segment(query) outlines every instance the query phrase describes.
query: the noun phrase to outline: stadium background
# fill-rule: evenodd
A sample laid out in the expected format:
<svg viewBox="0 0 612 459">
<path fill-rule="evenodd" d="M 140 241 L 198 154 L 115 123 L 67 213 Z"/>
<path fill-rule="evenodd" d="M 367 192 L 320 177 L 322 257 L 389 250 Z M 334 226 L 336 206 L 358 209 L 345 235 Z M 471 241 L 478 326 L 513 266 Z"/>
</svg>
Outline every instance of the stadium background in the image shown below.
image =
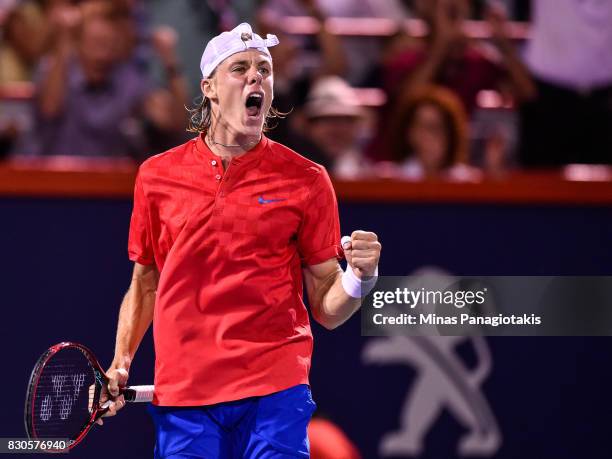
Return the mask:
<svg viewBox="0 0 612 459">
<path fill-rule="evenodd" d="M 104 366 L 111 361 L 118 308 L 130 278 L 131 267 L 126 251 L 134 167 L 123 162 L 57 163 L 46 161 L 6 162 L 0 165 L 0 238 L 3 242 L 0 283 L 2 289 L 0 331 L 3 366 L 0 395 L 0 437 L 24 437 L 22 417 L 26 383 L 36 359 L 49 345 L 66 340 L 82 342 L 94 350 Z M 436 267 L 459 275 L 612 275 L 612 185 L 609 168 L 598 169 L 587 169 L 578 181 L 572 179 L 571 169 L 551 169 L 541 172 L 514 171 L 502 180 L 475 183 L 399 182 L 388 180 L 336 180 L 343 233 L 360 228 L 376 231 L 383 245 L 380 273 L 404 276 L 424 267 Z M 498 424 L 500 445 L 480 457 L 507 458 L 609 458 L 612 369 L 612 348 L 609 337 L 562 337 L 516 338 L 485 338 L 491 357 L 491 368 L 480 385 L 467 386 L 483 396 Z M 311 382 L 319 413 L 340 426 L 366 459 L 384 457 L 476 457 L 459 453 L 459 445 L 469 429 L 446 405 L 425 433 L 422 455 L 381 456 L 379 448 L 384 435 L 400 429 L 402 409 L 423 368 L 407 363 L 372 364 L 363 359 L 366 345 L 377 338 L 361 338 L 358 315 L 332 333 L 313 323 L 315 342 Z M 132 406 L 94 431 L 69 457 L 91 458 L 112 456 L 118 458 L 152 457 L 153 426 L 142 406 Z M 154 20 L 189 30 L 186 2 L 152 2 Z M 131 383 L 152 383 L 153 353 L 150 331 L 139 351 L 130 376 Z M 451 359 L 458 359 L 468 374 L 481 364 L 471 340 L 460 341 Z M 197 55 L 201 49 L 179 41 L 181 56 Z M 451 384 L 462 386 L 461 374 L 448 374 Z M 197 78 L 197 68 L 186 70 L 191 84 Z M 20 99 L 2 91 L 4 104 Z M 506 112 L 491 110 L 489 120 Z M 467 404 L 478 412 L 477 404 Z"/>
</svg>

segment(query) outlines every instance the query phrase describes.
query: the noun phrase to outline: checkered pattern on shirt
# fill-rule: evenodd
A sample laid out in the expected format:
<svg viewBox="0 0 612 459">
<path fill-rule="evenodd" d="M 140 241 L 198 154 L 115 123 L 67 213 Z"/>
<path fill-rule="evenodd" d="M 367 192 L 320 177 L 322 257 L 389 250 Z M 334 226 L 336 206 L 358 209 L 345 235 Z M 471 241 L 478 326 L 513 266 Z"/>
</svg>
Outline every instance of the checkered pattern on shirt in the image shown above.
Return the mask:
<svg viewBox="0 0 612 459">
<path fill-rule="evenodd" d="M 216 158 L 199 138 L 147 161 L 139 169 L 129 240 L 130 259 L 145 264 L 155 262 L 161 272 L 154 317 L 156 360 L 156 403 L 164 405 L 203 405 L 270 393 L 293 385 L 307 383 L 312 349 L 312 338 L 307 311 L 302 301 L 302 266 L 341 257 L 338 211 L 333 187 L 325 169 L 281 145 L 264 138 L 256 148 L 233 160 L 224 174 L 220 159 Z"/>
</svg>

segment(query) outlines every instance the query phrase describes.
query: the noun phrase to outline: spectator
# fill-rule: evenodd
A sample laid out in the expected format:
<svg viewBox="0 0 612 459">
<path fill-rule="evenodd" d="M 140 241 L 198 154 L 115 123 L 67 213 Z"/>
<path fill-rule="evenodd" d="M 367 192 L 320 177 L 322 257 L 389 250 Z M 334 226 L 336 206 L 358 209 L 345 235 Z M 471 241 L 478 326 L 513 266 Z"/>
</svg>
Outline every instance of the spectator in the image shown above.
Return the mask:
<svg viewBox="0 0 612 459">
<path fill-rule="evenodd" d="M 314 37 L 320 53 L 317 66 L 309 65 L 308 60 L 304 58 L 304 51 L 301 47 L 302 43 L 293 36 L 289 36 L 278 28 L 278 19 L 265 8 L 259 16 L 260 28 L 279 37 L 280 44 L 270 49 L 274 62 L 275 85 L 274 106 L 280 116 L 271 123 L 270 138 L 296 150 L 302 151 L 313 161 L 324 164 L 326 160 L 325 155 L 318 146 L 311 141 L 304 125 L 304 120 L 301 114 L 313 80 L 328 75 L 340 75 L 346 72 L 347 61 L 338 37 L 330 33 L 325 27 L 321 27 Z M 306 8 L 309 14 L 318 19 L 321 24 L 325 22 L 326 16 L 314 0 L 302 0 L 301 4 Z"/>
<path fill-rule="evenodd" d="M 345 179 L 354 179 L 367 172 L 368 165 L 362 153 L 359 136 L 364 119 L 364 113 L 362 108 L 356 101 L 356 97 L 351 87 L 341 78 L 334 76 L 320 78 L 313 86 L 304 108 L 304 112 L 306 119 L 306 132 L 311 140 L 324 155 L 322 163 L 334 177 Z"/>
<path fill-rule="evenodd" d="M 45 49 L 49 37 L 42 2 L 30 0 L 19 3 L 15 0 L 6 2 L 0 6 L 0 25 L 2 25 L 2 40 L 0 44 L 0 84 L 29 81 L 32 77 L 32 70 Z"/>
<path fill-rule="evenodd" d="M 59 35 L 50 56 L 42 63 L 38 80 L 37 113 L 39 143 L 34 149 L 36 153 L 50 155 L 121 156 L 130 155 L 141 160 L 151 147 L 144 136 L 145 128 L 138 121 L 144 118 L 148 124 L 172 136 L 185 126 L 184 105 L 187 99 L 185 85 L 179 73 L 174 48 L 176 37 L 168 30 L 158 33 L 154 40 L 154 45 L 165 67 L 172 97 L 161 98 L 154 103 L 145 103 L 156 91 L 142 68 L 126 58 L 123 32 L 126 24 L 125 10 L 104 2 L 87 2 L 80 8 L 65 8 L 57 13 Z M 161 105 L 171 115 L 172 123 L 159 124 L 160 116 L 150 110 L 159 110 Z"/>
<path fill-rule="evenodd" d="M 501 8 L 492 6 L 486 15 L 491 26 L 493 42 L 499 52 L 497 56 L 487 49 L 469 40 L 463 30 L 464 22 L 470 15 L 469 1 L 465 0 L 415 0 L 415 10 L 428 25 L 429 33 L 424 42 L 413 41 L 406 48 L 389 58 L 385 65 L 386 81 L 385 86 L 390 97 L 425 84 L 438 84 L 453 90 L 461 99 L 467 111 L 471 113 L 476 106 L 476 96 L 481 89 L 507 89 L 516 102 L 521 102 L 530 99 L 534 94 L 534 86 L 527 70 L 519 59 L 514 47 L 505 34 L 506 20 Z"/>
<path fill-rule="evenodd" d="M 398 177 L 416 180 L 434 178 L 444 178 L 453 180 L 470 181 L 478 179 L 480 175 L 478 171 L 465 164 L 468 146 L 467 117 L 461 102 L 452 91 L 442 87 L 424 86 L 415 92 L 408 92 L 400 101 L 390 124 L 388 133 L 394 158 L 399 164 Z"/>
<path fill-rule="evenodd" d="M 337 17 L 364 18 L 388 18 L 399 22 L 411 16 L 405 0 L 264 0 L 261 10 L 261 16 L 267 18 L 267 22 L 280 23 L 285 16 L 311 16 L 323 23 L 323 19 Z M 369 73 L 381 49 L 379 39 L 371 37 L 345 37 L 337 39 L 348 59 L 345 65 L 346 71 L 336 74 L 348 80 L 353 85 L 361 85 Z M 301 49 L 307 48 L 306 40 L 302 40 Z"/>
<path fill-rule="evenodd" d="M 572 163 L 612 163 L 612 1 L 536 0 L 534 4 L 532 38 L 526 49 L 526 61 L 537 82 L 537 99 L 525 106 L 521 112 L 522 144 L 520 150 L 521 163 L 530 166 L 548 166 Z"/>
<path fill-rule="evenodd" d="M 2 40 L 0 44 L 0 84 L 30 81 L 40 58 L 50 49 L 57 35 L 57 15 L 62 14 L 74 4 L 78 3 L 95 2 L 97 0 L 0 0 L 0 25 L 2 25 Z M 110 0 L 114 7 L 132 8 L 128 4 L 133 3 L 133 0 Z"/>
<path fill-rule="evenodd" d="M 269 137 L 295 150 L 303 151 L 308 154 L 309 158 L 318 162 L 322 157 L 322 153 L 306 138 L 301 133 L 303 127 L 297 115 L 303 107 L 311 84 L 311 75 L 300 65 L 298 44 L 292 38 L 274 29 L 269 29 L 279 37 L 280 44 L 270 49 L 274 63 L 275 91 L 273 105 L 278 116 L 270 125 Z"/>
</svg>

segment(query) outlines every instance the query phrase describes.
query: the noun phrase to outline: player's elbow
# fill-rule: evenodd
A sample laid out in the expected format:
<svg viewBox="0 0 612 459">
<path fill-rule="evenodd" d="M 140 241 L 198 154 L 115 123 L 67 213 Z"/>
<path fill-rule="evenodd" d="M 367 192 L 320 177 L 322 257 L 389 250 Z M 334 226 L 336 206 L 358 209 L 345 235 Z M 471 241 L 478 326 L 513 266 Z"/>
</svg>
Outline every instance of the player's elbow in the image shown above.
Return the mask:
<svg viewBox="0 0 612 459">
<path fill-rule="evenodd" d="M 340 325 L 340 323 L 331 321 L 323 321 L 319 320 L 318 323 L 328 330 L 330 331 L 335 329 L 336 328 Z"/>
<path fill-rule="evenodd" d="M 316 307 L 312 309 L 313 319 L 314 317 L 315 321 L 328 330 L 332 330 L 336 328 L 341 325 L 344 321 L 338 317 L 328 313 L 324 312 L 321 307 Z"/>
<path fill-rule="evenodd" d="M 137 263 L 135 263 L 130 289 L 136 289 L 143 294 L 150 294 L 155 295 L 158 287 L 159 279 L 159 273 L 155 265 L 144 265 Z"/>
<path fill-rule="evenodd" d="M 342 323 L 330 320 L 320 319 L 315 318 L 316 321 L 321 325 L 328 330 L 333 330 L 338 327 Z"/>
</svg>

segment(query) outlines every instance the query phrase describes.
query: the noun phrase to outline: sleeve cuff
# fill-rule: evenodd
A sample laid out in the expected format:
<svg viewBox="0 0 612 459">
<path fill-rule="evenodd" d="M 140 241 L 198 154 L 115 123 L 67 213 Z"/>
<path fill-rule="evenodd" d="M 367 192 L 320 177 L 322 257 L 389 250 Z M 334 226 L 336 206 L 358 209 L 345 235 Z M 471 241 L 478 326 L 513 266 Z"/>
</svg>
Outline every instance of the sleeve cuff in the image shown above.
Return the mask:
<svg viewBox="0 0 612 459">
<path fill-rule="evenodd" d="M 315 265 L 326 261 L 333 258 L 340 260 L 344 258 L 344 253 L 340 245 L 336 244 L 323 249 L 307 256 L 302 259 L 304 265 Z"/>
<path fill-rule="evenodd" d="M 136 253 L 129 252 L 128 256 L 130 260 L 138 263 L 142 265 L 150 265 L 154 263 L 154 259 L 152 258 L 142 256 Z"/>
</svg>

